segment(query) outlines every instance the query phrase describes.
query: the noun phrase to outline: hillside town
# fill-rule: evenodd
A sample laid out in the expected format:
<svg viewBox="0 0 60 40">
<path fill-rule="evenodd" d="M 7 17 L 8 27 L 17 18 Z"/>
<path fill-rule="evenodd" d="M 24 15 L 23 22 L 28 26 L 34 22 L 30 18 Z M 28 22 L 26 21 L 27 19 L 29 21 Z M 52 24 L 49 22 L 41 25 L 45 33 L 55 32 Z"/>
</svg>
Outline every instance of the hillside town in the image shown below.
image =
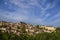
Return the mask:
<svg viewBox="0 0 60 40">
<path fill-rule="evenodd" d="M 16 34 L 16 35 L 25 34 L 25 33 L 29 35 L 39 34 L 40 33 L 45 32 L 50 33 L 55 32 L 56 28 L 51 26 L 38 26 L 40 25 L 35 26 L 31 24 L 29 24 L 22 22 L 16 23 L 10 22 L 0 21 L 0 31 L 4 33 L 4 32 Z"/>
</svg>

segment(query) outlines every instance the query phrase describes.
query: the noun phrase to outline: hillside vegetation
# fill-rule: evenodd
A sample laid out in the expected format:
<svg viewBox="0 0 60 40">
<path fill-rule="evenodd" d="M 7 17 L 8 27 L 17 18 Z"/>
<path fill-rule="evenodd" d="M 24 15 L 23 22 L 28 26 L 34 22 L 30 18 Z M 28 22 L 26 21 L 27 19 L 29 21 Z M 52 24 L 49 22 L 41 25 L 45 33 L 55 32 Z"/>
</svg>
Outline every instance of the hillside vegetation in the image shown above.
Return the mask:
<svg viewBox="0 0 60 40">
<path fill-rule="evenodd" d="M 29 27 L 32 26 L 32 29 L 29 28 L 27 28 L 27 24 L 24 23 L 23 22 L 20 22 L 21 24 L 18 23 L 14 24 L 15 25 L 14 28 L 13 26 L 12 23 L 9 22 L 8 24 L 6 24 L 7 22 L 0 22 L 0 40 L 60 40 L 60 28 L 58 26 L 54 32 L 44 32 L 43 30 L 45 30 L 45 28 L 43 29 L 42 28 L 39 28 L 39 25 L 38 25 L 34 27 L 32 25 L 28 25 Z M 33 28 L 34 32 L 30 32 L 29 30 L 28 32 L 25 31 L 26 29 L 29 29 L 32 30 Z M 37 31 L 37 32 L 40 32 L 38 33 L 37 34 L 35 33 Z M 19 27 L 17 26 L 15 26 L 19 24 Z M 49 31 L 46 29 L 46 31 Z M 18 27 L 17 29 L 16 27 Z M 38 30 L 38 29 L 40 29 Z M 4 23 L 5 23 L 5 24 Z M 26 25 L 26 26 L 25 26 Z M 21 26 L 22 26 L 22 27 Z M 13 27 L 13 28 L 12 27 Z M 21 27 L 21 28 L 20 27 Z M 36 30 L 36 31 L 35 30 Z M 51 31 L 51 30 L 50 30 Z M 21 34 L 20 34 L 21 33 Z"/>
</svg>

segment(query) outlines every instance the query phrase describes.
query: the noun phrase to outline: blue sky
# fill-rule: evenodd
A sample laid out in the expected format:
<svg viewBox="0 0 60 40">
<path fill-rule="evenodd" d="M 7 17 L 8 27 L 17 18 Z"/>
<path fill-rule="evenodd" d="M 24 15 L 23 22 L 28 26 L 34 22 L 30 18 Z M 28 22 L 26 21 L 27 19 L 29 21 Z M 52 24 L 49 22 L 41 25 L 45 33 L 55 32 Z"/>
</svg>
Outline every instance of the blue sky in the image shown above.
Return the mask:
<svg viewBox="0 0 60 40">
<path fill-rule="evenodd" d="M 22 21 L 33 24 L 47 25 L 58 26 L 60 26 L 60 0 L 0 0 L 0 20 L 9 21 L 17 22 Z"/>
</svg>

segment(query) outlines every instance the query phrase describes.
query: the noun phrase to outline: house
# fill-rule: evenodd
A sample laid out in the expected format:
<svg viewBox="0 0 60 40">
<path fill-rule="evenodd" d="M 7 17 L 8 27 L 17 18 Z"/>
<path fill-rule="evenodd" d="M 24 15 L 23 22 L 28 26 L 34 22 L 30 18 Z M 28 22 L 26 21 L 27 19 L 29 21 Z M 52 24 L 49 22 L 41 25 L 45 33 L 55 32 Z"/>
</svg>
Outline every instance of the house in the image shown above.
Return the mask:
<svg viewBox="0 0 60 40">
<path fill-rule="evenodd" d="M 45 26 L 41 26 L 40 29 L 41 27 L 44 31 L 45 32 L 53 32 L 57 29 L 55 27 Z"/>
<path fill-rule="evenodd" d="M 6 32 L 6 28 L 1 28 L 2 33 L 3 32 Z"/>
<path fill-rule="evenodd" d="M 57 28 L 51 27 L 45 27 L 45 30 L 48 32 L 54 32 L 56 29 Z"/>
<path fill-rule="evenodd" d="M 54 31 L 57 29 L 53 27 L 45 27 L 45 29 L 49 30 Z"/>
</svg>

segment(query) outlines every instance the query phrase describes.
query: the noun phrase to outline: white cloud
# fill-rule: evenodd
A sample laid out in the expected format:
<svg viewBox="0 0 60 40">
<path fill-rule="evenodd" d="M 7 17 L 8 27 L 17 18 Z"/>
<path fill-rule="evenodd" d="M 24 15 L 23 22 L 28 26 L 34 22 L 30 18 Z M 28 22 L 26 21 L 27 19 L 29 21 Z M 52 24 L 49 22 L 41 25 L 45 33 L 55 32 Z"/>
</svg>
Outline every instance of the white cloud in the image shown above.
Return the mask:
<svg viewBox="0 0 60 40">
<path fill-rule="evenodd" d="M 50 16 L 50 13 L 49 13 L 45 15 L 46 17 Z"/>
<path fill-rule="evenodd" d="M 52 17 L 53 18 L 60 17 L 60 10 L 57 14 Z"/>
<path fill-rule="evenodd" d="M 55 1 L 53 3 L 49 3 L 45 5 L 46 7 L 41 9 L 41 16 L 46 15 L 47 10 L 51 9 L 56 6 L 54 5 L 56 4 Z"/>
<path fill-rule="evenodd" d="M 23 16 L 22 18 L 26 15 L 28 18 L 30 14 L 28 11 L 27 8 L 31 8 L 31 6 L 35 5 L 35 6 L 39 7 L 41 9 L 41 12 L 42 13 L 41 16 L 45 15 L 45 17 L 42 19 L 45 20 L 50 14 L 45 14 L 47 9 L 48 10 L 49 8 L 53 8 L 54 6 L 53 6 L 54 4 L 51 6 L 50 2 L 49 4 L 45 5 L 46 6 L 46 8 L 43 8 L 43 6 L 39 4 L 37 0 L 27 0 L 28 3 L 26 4 L 21 3 L 24 1 L 26 1 L 26 0 L 10 0 L 11 3 L 15 4 L 15 5 L 17 5 L 18 7 L 21 7 L 17 10 L 17 12 L 14 13 L 17 13 L 17 14 L 20 13 L 20 16 Z M 44 4 L 47 0 L 44 0 L 42 2 Z M 20 17 L 17 17 L 16 19 Z M 29 3 L 28 1 L 30 1 Z M 25 15 L 23 16 L 23 14 Z M 21 11 L 21 10 L 23 10 Z M 21 14 L 22 14 L 22 15 Z M 28 16 L 27 15 L 28 15 Z M 11 16 L 12 17 L 12 16 Z M 38 20 L 38 19 L 37 19 Z"/>
<path fill-rule="evenodd" d="M 9 19 L 17 20 L 18 21 L 19 20 L 19 21 L 25 21 L 27 20 L 36 24 L 46 24 L 47 26 L 48 24 L 53 24 L 56 23 L 56 22 L 58 23 L 60 19 L 58 19 L 58 22 L 57 22 L 57 20 L 55 20 L 56 21 L 50 22 L 50 23 L 47 22 L 45 20 L 47 19 L 48 16 L 52 15 L 50 13 L 47 13 L 47 11 L 48 9 L 52 9 L 55 6 L 55 1 L 53 3 L 49 3 L 45 5 L 45 7 L 43 7 L 41 4 L 38 3 L 38 0 L 27 0 L 27 4 L 24 1 L 26 1 L 26 0 L 9 0 L 13 4 L 17 6 L 18 6 L 18 9 L 16 9 L 16 11 L 13 12 L 8 12 L 6 11 L 6 12 L 4 12 L 2 11 L 2 12 L 0 12 L 1 15 L 4 17 L 9 18 Z M 38 17 L 38 18 L 34 14 L 32 9 L 32 12 L 29 9 L 32 8 L 33 6 L 35 6 L 39 8 L 42 10 L 40 11 L 41 13 L 40 13 L 40 16 L 42 16 L 43 18 L 40 18 Z M 58 17 L 57 18 L 60 17 L 60 13 L 57 14 L 58 14 L 52 17 L 51 19 Z M 42 4 L 45 4 L 47 0 L 43 0 L 41 1 Z M 6 5 L 8 4 L 5 2 Z M 8 13 L 8 15 L 6 15 Z M 10 8 L 10 7 L 9 7 Z M 1 13 L 2 13 L 2 14 Z M 5 14 L 4 13 L 5 13 Z M 3 15 L 4 14 L 4 15 Z M 33 16 L 32 16 L 33 15 Z M 38 15 L 37 16 L 38 16 Z"/>
<path fill-rule="evenodd" d="M 9 3 L 5 2 L 3 3 L 6 5 Z"/>
<path fill-rule="evenodd" d="M 14 15 L 10 14 L 12 15 L 3 15 L 3 17 L 5 17 L 7 19 L 12 19 L 18 21 L 24 21 L 28 20 L 28 17 L 24 15 Z"/>
<path fill-rule="evenodd" d="M 60 10 L 56 15 L 52 15 L 54 16 L 48 20 L 58 19 L 56 20 L 60 19 L 59 16 L 60 18 Z"/>
<path fill-rule="evenodd" d="M 51 24 L 58 23 L 60 22 L 60 11 L 59 13 L 52 17 L 51 20 L 55 18 L 58 18 L 56 19 L 50 23 L 53 23 Z"/>
</svg>

